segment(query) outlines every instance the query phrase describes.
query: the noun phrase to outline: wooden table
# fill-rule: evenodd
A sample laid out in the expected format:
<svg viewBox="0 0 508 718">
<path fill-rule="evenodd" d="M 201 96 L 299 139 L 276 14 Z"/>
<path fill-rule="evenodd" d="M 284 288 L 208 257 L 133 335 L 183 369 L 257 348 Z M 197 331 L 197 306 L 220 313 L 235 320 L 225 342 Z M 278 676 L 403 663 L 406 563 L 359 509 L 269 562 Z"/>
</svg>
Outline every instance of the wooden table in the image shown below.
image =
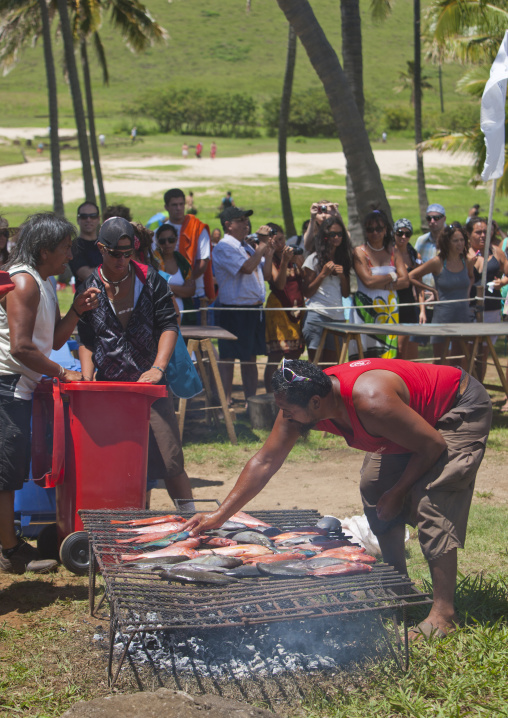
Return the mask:
<svg viewBox="0 0 508 718">
<path fill-rule="evenodd" d="M 315 365 L 319 363 L 329 332 L 334 337 L 337 354 L 338 363 L 344 363 L 347 359 L 350 341 L 357 341 L 359 359 L 364 357 L 361 340 L 361 335 L 389 335 L 427 337 L 438 336 L 443 338 L 444 346 L 441 361 L 445 361 L 450 340 L 455 339 L 459 341 L 467 361 L 469 374 L 475 375 L 475 362 L 481 345 L 484 340 L 496 367 L 503 389 L 508 397 L 508 384 L 505 373 L 501 365 L 491 338 L 493 336 L 508 336 L 508 322 L 488 323 L 413 324 L 354 324 L 338 322 L 327 322 L 322 324 L 323 332 L 314 360 Z M 468 340 L 473 342 L 471 350 L 468 344 Z"/>
<path fill-rule="evenodd" d="M 190 355 L 194 352 L 203 383 L 205 394 L 205 410 L 211 412 L 217 424 L 219 423 L 219 409 L 222 409 L 223 416 L 231 443 L 237 445 L 237 439 L 233 423 L 235 417 L 234 410 L 228 407 L 224 390 L 220 375 L 216 357 L 212 343 L 212 339 L 238 340 L 236 336 L 223 328 L 216 326 L 181 326 L 180 330 L 183 337 L 187 342 L 188 351 Z M 213 407 L 213 394 L 210 379 L 205 366 L 204 357 L 207 359 L 216 384 L 220 403 L 220 407 Z M 183 433 L 188 399 L 180 399 L 178 415 L 180 434 L 183 438 Z"/>
</svg>

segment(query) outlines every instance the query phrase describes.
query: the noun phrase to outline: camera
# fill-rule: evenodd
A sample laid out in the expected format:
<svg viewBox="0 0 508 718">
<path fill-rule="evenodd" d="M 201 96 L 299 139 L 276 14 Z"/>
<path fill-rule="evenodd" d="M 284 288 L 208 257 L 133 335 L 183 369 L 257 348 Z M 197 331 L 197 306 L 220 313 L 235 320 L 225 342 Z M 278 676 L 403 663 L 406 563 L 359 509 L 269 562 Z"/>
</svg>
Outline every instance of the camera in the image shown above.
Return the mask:
<svg viewBox="0 0 508 718">
<path fill-rule="evenodd" d="M 328 212 L 328 208 L 327 205 L 320 205 L 319 210 L 322 213 L 326 213 Z"/>
<path fill-rule="evenodd" d="M 274 237 L 277 233 L 276 229 L 270 228 L 269 232 L 269 236 L 272 237 Z"/>
<path fill-rule="evenodd" d="M 299 255 L 303 255 L 304 251 L 305 250 L 301 247 L 294 247 L 293 250 L 293 255 L 295 256 Z"/>
<path fill-rule="evenodd" d="M 247 235 L 246 240 L 250 243 L 259 244 L 259 238 L 257 234 L 258 233 L 255 233 Z"/>
</svg>

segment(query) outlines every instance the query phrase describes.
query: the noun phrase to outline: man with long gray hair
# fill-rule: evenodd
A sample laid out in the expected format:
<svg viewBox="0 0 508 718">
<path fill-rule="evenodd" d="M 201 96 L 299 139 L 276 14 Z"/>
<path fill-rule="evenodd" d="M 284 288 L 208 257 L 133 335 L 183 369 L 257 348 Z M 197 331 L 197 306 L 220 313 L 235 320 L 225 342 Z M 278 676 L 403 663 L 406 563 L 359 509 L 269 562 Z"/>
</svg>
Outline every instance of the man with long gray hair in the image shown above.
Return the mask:
<svg viewBox="0 0 508 718">
<path fill-rule="evenodd" d="M 50 278 L 63 272 L 72 256 L 71 244 L 76 232 L 74 226 L 65 219 L 50 213 L 39 213 L 28 218 L 20 228 L 16 245 L 5 267 L 15 288 L 0 301 L 0 573 L 46 572 L 56 567 L 56 560 L 41 560 L 37 550 L 17 537 L 14 528 L 14 491 L 21 489 L 28 477 L 31 452 L 31 437 L 30 426 L 32 393 L 42 376 L 56 377 L 63 382 L 82 380 L 82 373 L 68 370 L 48 358 L 52 350 L 60 348 L 70 336 L 82 314 L 97 306 L 97 289 L 90 289 L 75 297 L 68 313 L 61 318 L 54 284 Z"/>
</svg>

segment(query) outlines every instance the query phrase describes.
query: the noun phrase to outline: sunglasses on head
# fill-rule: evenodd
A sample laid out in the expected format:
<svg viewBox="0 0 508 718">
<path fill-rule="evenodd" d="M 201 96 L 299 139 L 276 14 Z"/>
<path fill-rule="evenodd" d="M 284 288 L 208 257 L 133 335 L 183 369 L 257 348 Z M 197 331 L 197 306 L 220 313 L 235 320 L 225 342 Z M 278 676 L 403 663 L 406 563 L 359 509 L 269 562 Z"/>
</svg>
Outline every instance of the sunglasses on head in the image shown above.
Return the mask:
<svg viewBox="0 0 508 718">
<path fill-rule="evenodd" d="M 104 246 L 103 248 L 107 253 L 110 256 L 114 258 L 129 258 L 133 255 L 134 251 L 133 249 L 125 250 L 113 250 L 108 248 Z"/>
<path fill-rule="evenodd" d="M 343 236 L 343 232 L 341 231 L 339 232 L 327 232 L 327 238 L 338 238 Z"/>
<path fill-rule="evenodd" d="M 366 228 L 366 232 L 370 234 L 371 233 L 378 233 L 385 232 L 385 227 L 380 225 L 375 225 L 377 226 L 371 226 Z"/>
<path fill-rule="evenodd" d="M 439 215 L 432 215 L 434 216 L 427 215 L 426 217 L 426 221 L 430 223 L 431 222 L 436 222 L 440 220 L 445 216 L 441 214 L 437 214 Z"/>
<path fill-rule="evenodd" d="M 99 217 L 99 213 L 98 212 L 95 212 L 91 213 L 79 213 L 78 215 L 78 219 L 95 219 Z"/>
<path fill-rule="evenodd" d="M 297 374 L 285 364 L 286 361 L 284 357 L 281 367 L 283 375 L 285 381 L 289 383 L 294 382 L 307 382 L 312 380 L 310 378 L 301 376 Z"/>
<path fill-rule="evenodd" d="M 397 230 L 396 233 L 397 236 L 400 237 L 410 238 L 412 234 L 409 230 Z"/>
<path fill-rule="evenodd" d="M 167 243 L 172 244 L 170 243 L 175 243 L 177 240 L 176 236 L 169 236 L 171 237 L 157 239 L 159 240 L 158 241 L 159 245 L 163 245 Z"/>
</svg>

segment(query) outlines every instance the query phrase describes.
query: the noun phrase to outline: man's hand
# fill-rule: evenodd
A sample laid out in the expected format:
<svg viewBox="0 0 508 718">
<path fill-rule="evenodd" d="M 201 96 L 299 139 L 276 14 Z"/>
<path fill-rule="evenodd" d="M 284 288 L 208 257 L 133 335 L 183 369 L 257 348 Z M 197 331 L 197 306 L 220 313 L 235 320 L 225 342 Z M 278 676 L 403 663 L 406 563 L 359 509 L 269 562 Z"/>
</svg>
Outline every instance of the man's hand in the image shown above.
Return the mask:
<svg viewBox="0 0 508 718">
<path fill-rule="evenodd" d="M 284 249 L 282 254 L 281 263 L 283 263 L 287 265 L 292 260 L 294 253 L 294 248 L 288 245 L 286 245 Z"/>
<path fill-rule="evenodd" d="M 160 370 L 152 367 L 151 369 L 143 373 L 139 378 L 137 383 L 158 384 L 161 380 L 164 375 Z"/>
<path fill-rule="evenodd" d="M 406 495 L 395 487 L 393 487 L 384 493 L 379 500 L 376 506 L 376 510 L 378 518 L 383 521 L 390 521 L 401 513 Z"/>
<path fill-rule="evenodd" d="M 70 370 L 65 368 L 63 375 L 58 377 L 60 382 L 66 383 L 70 382 L 79 381 L 83 381 L 83 376 L 81 372 Z"/>
<path fill-rule="evenodd" d="M 77 295 L 73 301 L 72 306 L 78 314 L 82 314 L 85 312 L 96 309 L 98 307 L 100 291 L 98 288 L 94 288 L 90 287 L 84 292 Z"/>
<path fill-rule="evenodd" d="M 189 531 L 190 536 L 196 536 L 209 529 L 218 528 L 223 524 L 225 520 L 217 516 L 217 512 L 212 512 L 208 513 L 197 513 L 184 524 L 181 529 L 183 531 Z"/>
</svg>

